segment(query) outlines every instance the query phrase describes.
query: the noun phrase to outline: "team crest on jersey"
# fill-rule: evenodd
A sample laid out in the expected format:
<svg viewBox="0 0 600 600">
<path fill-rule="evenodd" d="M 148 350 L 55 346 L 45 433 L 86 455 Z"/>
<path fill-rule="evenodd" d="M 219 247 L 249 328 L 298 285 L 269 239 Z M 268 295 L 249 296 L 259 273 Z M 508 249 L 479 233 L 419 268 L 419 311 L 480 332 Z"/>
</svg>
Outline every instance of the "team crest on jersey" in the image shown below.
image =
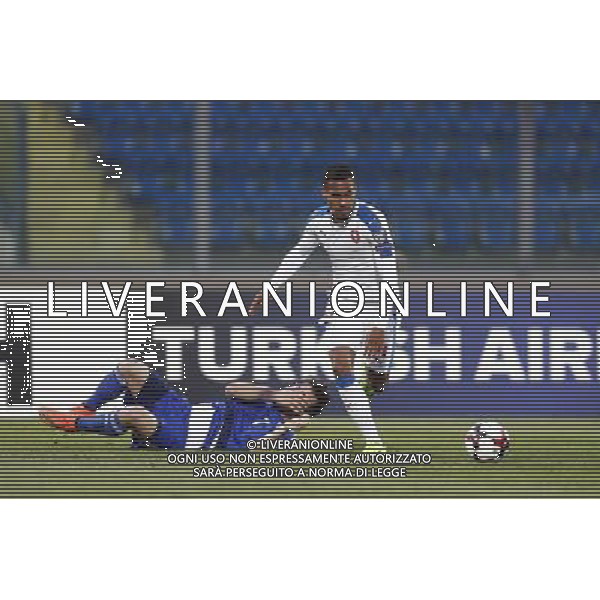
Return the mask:
<svg viewBox="0 0 600 600">
<path fill-rule="evenodd" d="M 357 230 L 355 229 L 351 231 L 351 240 L 356 244 L 358 244 L 360 241 L 360 232 Z"/>
</svg>

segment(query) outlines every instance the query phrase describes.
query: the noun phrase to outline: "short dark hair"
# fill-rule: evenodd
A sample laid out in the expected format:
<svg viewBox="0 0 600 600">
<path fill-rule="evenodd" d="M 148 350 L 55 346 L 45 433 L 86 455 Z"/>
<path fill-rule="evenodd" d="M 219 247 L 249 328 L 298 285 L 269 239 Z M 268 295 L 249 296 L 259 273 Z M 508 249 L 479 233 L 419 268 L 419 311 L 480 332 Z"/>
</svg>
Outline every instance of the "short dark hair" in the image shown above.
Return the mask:
<svg viewBox="0 0 600 600">
<path fill-rule="evenodd" d="M 324 184 L 330 181 L 341 181 L 354 180 L 355 176 L 353 171 L 350 167 L 342 165 L 336 165 L 328 168 L 324 176 Z"/>
<path fill-rule="evenodd" d="M 316 399 L 316 402 L 306 411 L 311 417 L 320 414 L 323 409 L 329 402 L 329 398 L 326 385 L 313 380 L 311 382 L 311 386 Z"/>
</svg>

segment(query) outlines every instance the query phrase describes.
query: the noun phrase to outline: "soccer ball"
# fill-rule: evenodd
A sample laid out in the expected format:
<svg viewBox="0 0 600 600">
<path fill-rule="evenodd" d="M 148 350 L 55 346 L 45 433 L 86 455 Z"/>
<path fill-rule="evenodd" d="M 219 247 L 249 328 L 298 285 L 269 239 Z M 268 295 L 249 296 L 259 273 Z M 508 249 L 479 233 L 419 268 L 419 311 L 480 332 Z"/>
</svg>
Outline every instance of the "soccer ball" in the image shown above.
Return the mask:
<svg viewBox="0 0 600 600">
<path fill-rule="evenodd" d="M 476 460 L 486 461 L 487 460 L 497 460 L 506 454 L 509 448 L 510 442 L 508 434 L 501 424 L 493 422 L 481 422 L 475 424 L 469 431 L 465 438 L 465 443 L 468 453 Z"/>
</svg>

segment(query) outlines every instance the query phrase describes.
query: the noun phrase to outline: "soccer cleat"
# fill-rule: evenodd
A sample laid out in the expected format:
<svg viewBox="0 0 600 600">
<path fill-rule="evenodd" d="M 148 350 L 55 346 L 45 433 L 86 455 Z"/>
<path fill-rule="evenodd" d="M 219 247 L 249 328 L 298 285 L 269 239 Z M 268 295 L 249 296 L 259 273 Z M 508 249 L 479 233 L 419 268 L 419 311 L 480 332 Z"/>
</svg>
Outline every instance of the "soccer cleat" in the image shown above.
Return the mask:
<svg viewBox="0 0 600 600">
<path fill-rule="evenodd" d="M 372 393 L 372 395 L 383 392 L 387 383 L 389 378 L 389 374 L 385 371 L 381 371 L 371 368 L 367 369 L 367 379 L 368 385 Z"/>
<path fill-rule="evenodd" d="M 46 410 L 41 410 L 39 414 L 42 420 L 49 424 L 52 427 L 67 432 L 77 432 L 77 418 L 90 416 L 96 413 L 82 405 L 79 405 L 68 411 Z"/>
</svg>

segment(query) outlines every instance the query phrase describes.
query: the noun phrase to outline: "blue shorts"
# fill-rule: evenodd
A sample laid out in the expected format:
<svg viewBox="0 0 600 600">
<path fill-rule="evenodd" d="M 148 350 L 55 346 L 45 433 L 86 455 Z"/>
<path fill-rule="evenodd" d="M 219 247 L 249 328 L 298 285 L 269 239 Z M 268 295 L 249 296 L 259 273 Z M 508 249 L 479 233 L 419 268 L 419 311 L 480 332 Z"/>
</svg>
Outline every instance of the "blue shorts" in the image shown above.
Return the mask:
<svg viewBox="0 0 600 600">
<path fill-rule="evenodd" d="M 185 396 L 176 390 L 169 390 L 151 405 L 146 405 L 147 409 L 155 416 L 158 422 L 157 430 L 148 441 L 149 447 L 157 449 L 185 449 L 188 433 L 191 405 Z M 131 446 L 135 448 L 147 447 L 146 442 L 133 437 Z"/>
</svg>

